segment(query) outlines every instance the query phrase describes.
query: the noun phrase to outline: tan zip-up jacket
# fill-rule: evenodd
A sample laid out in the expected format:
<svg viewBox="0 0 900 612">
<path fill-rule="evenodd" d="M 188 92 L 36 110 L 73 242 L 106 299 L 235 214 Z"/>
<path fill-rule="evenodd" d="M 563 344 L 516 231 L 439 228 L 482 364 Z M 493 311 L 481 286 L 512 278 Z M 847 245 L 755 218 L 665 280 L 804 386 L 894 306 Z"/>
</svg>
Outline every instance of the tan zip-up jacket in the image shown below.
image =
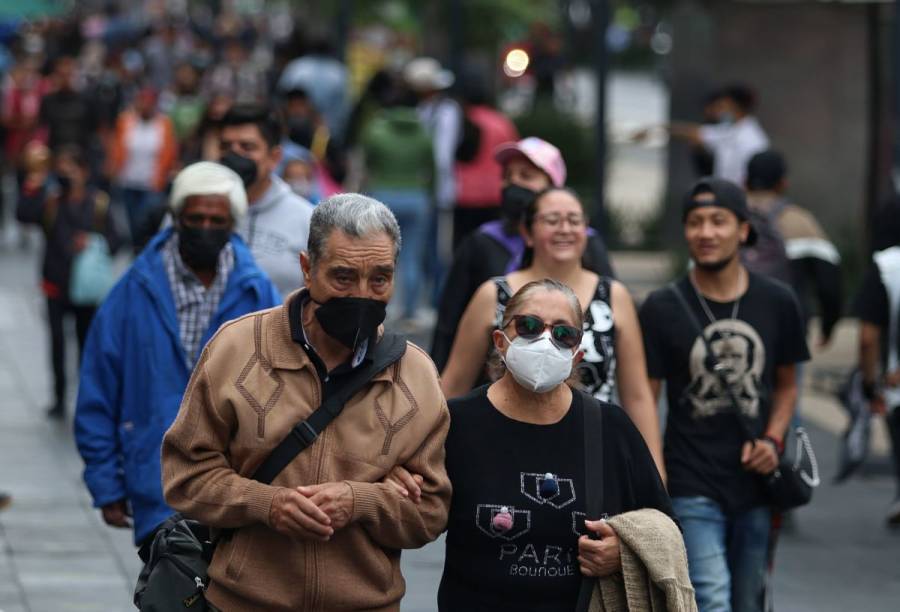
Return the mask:
<svg viewBox="0 0 900 612">
<path fill-rule="evenodd" d="M 192 376 L 177 417 L 162 443 L 162 473 L 166 502 L 188 516 L 217 528 L 238 528 L 231 537 L 219 542 L 209 570 L 208 601 L 225 612 L 252 610 L 294 611 L 397 610 L 406 587 L 399 568 L 400 549 L 419 547 L 436 538 L 446 525 L 451 489 L 444 465 L 444 442 L 449 426 L 449 415 L 433 363 L 423 351 L 410 343 L 403 358 L 375 377 L 368 387 L 349 400 L 340 416 L 268 486 L 248 478 L 296 423 L 306 418 L 320 403 L 322 387 L 314 366 L 301 346 L 291 340 L 288 304 L 242 317 L 223 326 L 207 345 Z M 334 481 L 348 481 L 355 497 L 351 522 L 325 543 L 290 539 L 268 527 L 270 505 L 277 489 Z M 424 477 L 422 501 L 416 505 L 379 481 L 397 464 Z"/>
</svg>

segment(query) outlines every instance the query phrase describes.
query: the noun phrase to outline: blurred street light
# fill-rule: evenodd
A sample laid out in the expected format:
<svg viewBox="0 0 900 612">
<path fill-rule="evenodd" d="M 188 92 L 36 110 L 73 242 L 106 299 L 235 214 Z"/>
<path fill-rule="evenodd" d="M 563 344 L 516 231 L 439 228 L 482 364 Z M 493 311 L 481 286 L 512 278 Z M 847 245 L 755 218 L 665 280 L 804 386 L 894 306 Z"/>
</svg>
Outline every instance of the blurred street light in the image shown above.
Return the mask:
<svg viewBox="0 0 900 612">
<path fill-rule="evenodd" d="M 526 71 L 530 62 L 530 58 L 527 52 L 520 48 L 516 48 L 509 51 L 506 56 L 503 66 L 503 71 L 508 77 L 515 78 L 522 76 Z"/>
</svg>

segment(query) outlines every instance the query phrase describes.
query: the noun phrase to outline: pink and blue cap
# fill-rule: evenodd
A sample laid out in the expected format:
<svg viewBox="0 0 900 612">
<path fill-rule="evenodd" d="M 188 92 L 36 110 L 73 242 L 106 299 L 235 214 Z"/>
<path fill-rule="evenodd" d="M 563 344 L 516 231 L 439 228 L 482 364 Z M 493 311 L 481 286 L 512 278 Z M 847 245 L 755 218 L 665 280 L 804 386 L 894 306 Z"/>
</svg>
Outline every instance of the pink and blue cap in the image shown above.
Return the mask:
<svg viewBox="0 0 900 612">
<path fill-rule="evenodd" d="M 536 137 L 529 137 L 516 142 L 512 142 L 501 144 L 495 149 L 494 156 L 496 161 L 501 164 L 518 155 L 522 155 L 537 167 L 548 175 L 553 185 L 557 187 L 565 186 L 566 174 L 566 165 L 558 148 L 546 141 Z"/>
</svg>

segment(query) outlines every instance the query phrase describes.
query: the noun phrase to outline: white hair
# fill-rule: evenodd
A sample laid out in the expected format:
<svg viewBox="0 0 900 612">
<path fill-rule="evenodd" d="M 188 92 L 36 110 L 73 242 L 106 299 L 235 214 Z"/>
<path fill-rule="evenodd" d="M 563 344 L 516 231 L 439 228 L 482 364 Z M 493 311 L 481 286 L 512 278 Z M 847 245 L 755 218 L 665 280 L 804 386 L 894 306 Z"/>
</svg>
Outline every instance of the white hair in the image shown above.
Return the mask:
<svg viewBox="0 0 900 612">
<path fill-rule="evenodd" d="M 308 253 L 311 265 L 315 265 L 324 254 L 327 240 L 333 229 L 337 229 L 350 236 L 359 237 L 385 232 L 393 242 L 395 261 L 401 247 L 400 229 L 395 217 L 388 207 L 373 198 L 356 193 L 344 193 L 332 196 L 318 204 L 312 214 L 308 239 Z"/>
<path fill-rule="evenodd" d="M 236 221 L 240 219 L 246 214 L 248 207 L 247 195 L 240 177 L 234 171 L 219 163 L 207 161 L 202 161 L 190 165 L 181 170 L 175 178 L 172 187 L 169 204 L 176 218 L 183 208 L 188 197 L 200 195 L 224 195 L 229 199 L 232 217 Z"/>
</svg>

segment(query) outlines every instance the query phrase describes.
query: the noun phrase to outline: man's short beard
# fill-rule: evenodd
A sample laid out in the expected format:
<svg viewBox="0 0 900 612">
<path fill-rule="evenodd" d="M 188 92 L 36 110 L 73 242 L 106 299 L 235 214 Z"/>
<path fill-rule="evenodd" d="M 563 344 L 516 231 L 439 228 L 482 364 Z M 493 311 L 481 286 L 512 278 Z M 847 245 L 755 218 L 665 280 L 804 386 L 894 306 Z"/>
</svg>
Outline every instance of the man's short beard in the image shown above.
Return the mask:
<svg viewBox="0 0 900 612">
<path fill-rule="evenodd" d="M 738 252 L 736 250 L 733 254 L 719 260 L 711 262 L 700 262 L 695 259 L 694 262 L 696 266 L 704 271 L 713 273 L 721 271 L 726 267 L 738 256 Z"/>
</svg>

